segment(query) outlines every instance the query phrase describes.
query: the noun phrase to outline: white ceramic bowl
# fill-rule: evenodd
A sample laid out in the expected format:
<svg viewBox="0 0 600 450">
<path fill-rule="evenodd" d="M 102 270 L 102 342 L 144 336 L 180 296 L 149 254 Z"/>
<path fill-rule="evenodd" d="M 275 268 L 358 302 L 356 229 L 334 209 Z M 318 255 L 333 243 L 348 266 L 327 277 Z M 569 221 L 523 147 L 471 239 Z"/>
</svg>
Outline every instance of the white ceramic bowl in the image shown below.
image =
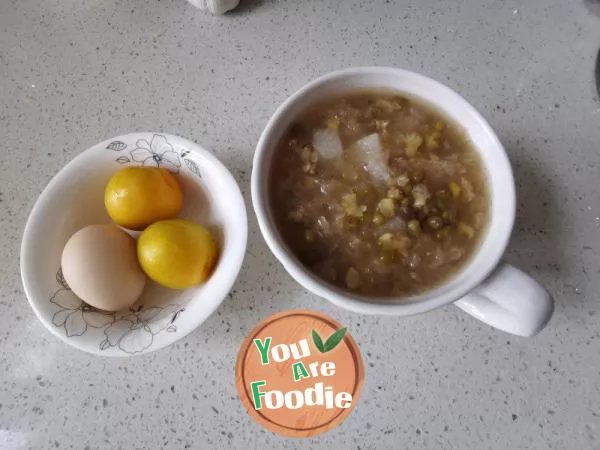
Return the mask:
<svg viewBox="0 0 600 450">
<path fill-rule="evenodd" d="M 25 228 L 21 250 L 21 273 L 26 295 L 38 318 L 52 333 L 70 345 L 93 354 L 111 356 L 126 356 L 154 351 L 181 339 L 205 321 L 217 308 L 228 294 L 241 268 L 247 244 L 247 218 L 244 202 L 237 183 L 223 164 L 209 152 L 193 142 L 172 135 L 145 132 L 125 135 L 104 141 L 83 152 L 62 169 L 51 181 L 35 203 Z M 207 226 L 217 238 L 220 250 L 218 263 L 213 274 L 205 284 L 185 290 L 173 290 L 161 287 L 149 280 L 140 299 L 130 309 L 110 314 L 87 306 L 69 290 L 60 270 L 60 260 L 63 247 L 72 234 L 87 225 L 110 223 L 103 201 L 105 186 L 113 173 L 127 165 L 160 166 L 175 172 L 184 194 L 184 204 L 179 216 Z"/>
<path fill-rule="evenodd" d="M 407 315 L 421 313 L 453 302 L 477 318 L 506 331 L 525 336 L 535 334 L 545 326 L 552 314 L 553 306 L 551 297 L 539 284 L 518 269 L 499 263 L 508 243 L 515 217 L 516 196 L 512 170 L 504 148 L 487 122 L 468 102 L 455 92 L 440 83 L 419 74 L 399 69 L 380 67 L 363 67 L 334 72 L 309 83 L 294 94 L 279 107 L 268 123 L 258 143 L 254 159 L 252 175 L 252 200 L 262 234 L 271 250 L 294 279 L 308 290 L 343 308 L 360 313 L 391 315 Z M 303 266 L 284 243 L 274 223 L 269 202 L 269 177 L 272 158 L 282 137 L 294 120 L 309 107 L 327 98 L 351 91 L 385 89 L 399 92 L 431 103 L 462 126 L 478 151 L 486 169 L 491 194 L 490 218 L 487 231 L 473 257 L 457 275 L 440 286 L 422 294 L 402 299 L 375 299 L 345 291 L 325 282 Z"/>
</svg>

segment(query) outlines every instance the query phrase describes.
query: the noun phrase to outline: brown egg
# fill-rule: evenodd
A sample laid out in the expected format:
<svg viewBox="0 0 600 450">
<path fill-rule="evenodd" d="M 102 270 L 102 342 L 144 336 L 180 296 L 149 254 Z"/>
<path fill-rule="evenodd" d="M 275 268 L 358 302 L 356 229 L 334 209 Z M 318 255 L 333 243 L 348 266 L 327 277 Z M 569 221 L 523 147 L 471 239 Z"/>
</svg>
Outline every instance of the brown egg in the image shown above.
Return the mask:
<svg viewBox="0 0 600 450">
<path fill-rule="evenodd" d="M 136 241 L 124 231 L 114 225 L 93 225 L 84 228 L 75 233 L 68 241 L 63 250 L 61 261 L 62 269 L 65 280 L 74 293 L 85 302 L 94 307 L 108 311 L 116 311 L 127 308 L 136 302 L 143 290 L 147 278 L 140 266 L 137 258 Z"/>
</svg>

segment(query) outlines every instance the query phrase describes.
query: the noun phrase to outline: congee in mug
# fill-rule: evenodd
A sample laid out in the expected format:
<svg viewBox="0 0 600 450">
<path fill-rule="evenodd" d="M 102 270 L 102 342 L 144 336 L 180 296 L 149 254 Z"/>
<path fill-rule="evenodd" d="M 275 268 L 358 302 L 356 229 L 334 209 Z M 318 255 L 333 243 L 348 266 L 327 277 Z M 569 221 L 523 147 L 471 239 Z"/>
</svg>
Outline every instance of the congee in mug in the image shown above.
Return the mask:
<svg viewBox="0 0 600 450">
<path fill-rule="evenodd" d="M 302 264 L 324 280 L 343 289 L 373 297 L 404 297 L 419 294 L 442 284 L 466 266 L 485 233 L 489 216 L 490 202 L 485 169 L 477 151 L 460 126 L 433 106 L 421 100 L 390 91 L 364 91 L 327 99 L 309 108 L 298 117 L 279 143 L 270 172 L 270 203 L 277 229 L 285 243 Z"/>
</svg>

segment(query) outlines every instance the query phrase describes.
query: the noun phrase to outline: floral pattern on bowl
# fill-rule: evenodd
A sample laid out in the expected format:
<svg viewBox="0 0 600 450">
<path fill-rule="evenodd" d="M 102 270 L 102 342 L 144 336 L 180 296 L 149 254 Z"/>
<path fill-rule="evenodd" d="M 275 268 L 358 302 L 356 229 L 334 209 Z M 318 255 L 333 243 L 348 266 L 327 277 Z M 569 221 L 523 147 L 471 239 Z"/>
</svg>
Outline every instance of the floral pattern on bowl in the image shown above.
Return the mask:
<svg viewBox="0 0 600 450">
<path fill-rule="evenodd" d="M 185 149 L 178 153 L 164 135 L 154 134 L 149 142 L 146 138 L 137 140 L 133 149 L 129 151 L 129 156 L 119 156 L 114 160 L 120 164 L 140 163 L 140 165 L 150 167 L 162 167 L 176 174 L 179 173 L 181 166 L 181 160 L 183 160 L 189 170 L 197 176 L 201 177 L 200 170 L 198 164 L 191 159 L 185 157 L 191 152 Z M 127 144 L 121 141 L 113 141 L 106 146 L 106 149 L 118 152 L 124 151 L 128 148 Z"/>
<path fill-rule="evenodd" d="M 63 328 L 66 337 L 82 336 L 90 327 L 104 330 L 105 339 L 99 343 L 99 350 L 103 351 L 111 347 L 115 347 L 128 354 L 134 354 L 142 352 L 150 348 L 156 335 L 164 330 L 168 332 L 177 332 L 175 322 L 185 308 L 177 304 L 170 304 L 145 308 L 141 305 L 124 312 L 108 312 L 99 310 L 87 304 L 74 294 L 67 284 L 60 268 L 55 277 L 59 286 L 49 301 L 58 307 L 57 312 L 53 315 L 52 322 L 56 327 Z"/>
</svg>

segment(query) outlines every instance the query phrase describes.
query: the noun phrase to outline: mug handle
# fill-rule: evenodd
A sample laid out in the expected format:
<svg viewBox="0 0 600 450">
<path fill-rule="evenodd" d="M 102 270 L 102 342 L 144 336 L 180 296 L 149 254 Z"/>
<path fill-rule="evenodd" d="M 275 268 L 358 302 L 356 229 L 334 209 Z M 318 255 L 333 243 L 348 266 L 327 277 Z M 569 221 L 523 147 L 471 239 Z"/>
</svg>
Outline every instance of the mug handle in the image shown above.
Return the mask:
<svg viewBox="0 0 600 450">
<path fill-rule="evenodd" d="M 459 308 L 478 319 L 496 328 L 509 333 L 525 337 L 534 336 L 542 330 L 551 318 L 554 308 L 554 303 L 552 298 L 545 288 L 524 272 L 508 264 L 503 263 L 481 284 L 455 304 Z"/>
</svg>

